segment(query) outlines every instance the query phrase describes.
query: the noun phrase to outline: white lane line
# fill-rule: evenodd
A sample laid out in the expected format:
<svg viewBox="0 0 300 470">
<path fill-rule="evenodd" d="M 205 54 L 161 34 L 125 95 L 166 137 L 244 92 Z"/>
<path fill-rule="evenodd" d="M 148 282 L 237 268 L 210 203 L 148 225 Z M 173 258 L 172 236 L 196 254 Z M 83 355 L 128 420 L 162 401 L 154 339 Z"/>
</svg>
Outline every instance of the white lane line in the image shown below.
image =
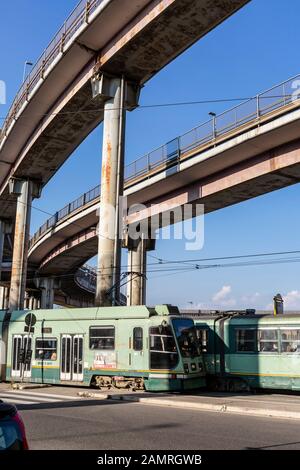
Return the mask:
<svg viewBox="0 0 300 470">
<path fill-rule="evenodd" d="M 45 397 L 62 399 L 73 400 L 79 400 L 82 398 L 81 397 L 74 396 L 68 395 L 53 394 L 41 393 L 19 390 L 21 391 L 8 391 L 4 393 L 9 393 L 21 395 L 28 396 Z"/>
<path fill-rule="evenodd" d="M 62 400 L 53 399 L 47 398 L 35 397 L 25 396 L 17 394 L 2 394 L 1 393 L 0 398 L 6 400 L 8 399 L 13 401 L 16 399 L 31 399 L 33 403 L 34 402 L 36 403 L 45 402 L 53 402 L 64 401 Z"/>
<path fill-rule="evenodd" d="M 18 399 L 11 399 L 7 400 L 7 398 L 5 398 L 5 401 L 8 401 L 11 403 L 19 405 L 17 404 L 38 404 L 38 402 L 27 401 Z M 0 399 L 2 398 L 1 396 Z"/>
</svg>

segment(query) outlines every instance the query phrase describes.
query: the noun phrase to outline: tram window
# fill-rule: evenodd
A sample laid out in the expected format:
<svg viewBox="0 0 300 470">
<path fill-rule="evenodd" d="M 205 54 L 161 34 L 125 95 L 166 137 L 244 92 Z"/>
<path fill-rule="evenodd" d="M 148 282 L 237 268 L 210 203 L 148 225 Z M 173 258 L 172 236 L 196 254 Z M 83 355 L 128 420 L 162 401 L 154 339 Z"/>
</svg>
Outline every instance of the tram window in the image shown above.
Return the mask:
<svg viewBox="0 0 300 470">
<path fill-rule="evenodd" d="M 140 327 L 135 327 L 133 330 L 133 349 L 136 351 L 142 351 L 143 349 L 143 329 Z"/>
<path fill-rule="evenodd" d="M 115 328 L 111 326 L 100 327 L 98 326 L 96 327 L 90 327 L 90 331 L 89 344 L 90 349 L 105 350 L 115 350 Z"/>
<path fill-rule="evenodd" d="M 258 351 L 261 352 L 270 352 L 277 353 L 279 349 L 278 348 L 278 331 L 274 329 L 265 329 L 261 330 L 258 330 Z"/>
<path fill-rule="evenodd" d="M 185 357 L 193 358 L 201 355 L 201 350 L 198 338 L 197 339 L 196 329 L 193 320 L 185 318 L 180 319 L 173 319 L 172 321 L 176 336 L 182 356 Z"/>
<path fill-rule="evenodd" d="M 57 339 L 53 338 L 49 338 L 51 339 L 36 339 L 35 346 L 35 359 L 42 360 L 46 360 L 53 361 L 57 360 Z"/>
<path fill-rule="evenodd" d="M 209 352 L 208 351 L 208 330 L 196 326 L 196 334 L 201 346 L 201 351 L 205 353 Z"/>
<path fill-rule="evenodd" d="M 300 330 L 294 329 L 284 329 L 286 330 L 281 330 L 281 352 L 286 353 L 300 353 Z"/>
<path fill-rule="evenodd" d="M 253 329 L 240 329 L 236 330 L 236 351 L 239 352 L 255 352 L 256 350 L 255 330 Z"/>
<path fill-rule="evenodd" d="M 152 327 L 149 329 L 150 337 L 150 369 L 172 369 L 177 365 L 178 361 L 178 354 L 174 336 L 171 327 L 168 325 L 161 328 L 157 327 Z"/>
</svg>

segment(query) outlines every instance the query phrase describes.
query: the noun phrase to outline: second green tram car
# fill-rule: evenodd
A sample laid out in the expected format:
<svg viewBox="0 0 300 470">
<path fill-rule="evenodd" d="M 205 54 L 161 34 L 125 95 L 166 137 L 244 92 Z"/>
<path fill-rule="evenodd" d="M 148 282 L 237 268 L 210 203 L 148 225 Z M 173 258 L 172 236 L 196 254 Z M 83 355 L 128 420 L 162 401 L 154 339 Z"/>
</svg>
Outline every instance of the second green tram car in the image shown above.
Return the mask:
<svg viewBox="0 0 300 470">
<path fill-rule="evenodd" d="M 126 388 L 134 390 L 163 391 L 178 391 L 204 387 L 206 380 L 202 355 L 193 320 L 180 316 L 177 307 L 164 305 L 153 308 L 144 306 L 73 309 L 39 310 L 31 312 L 27 311 L 13 312 L 9 322 L 5 380 L 17 382 L 21 381 L 51 384 L 94 386 L 101 388 Z M 25 319 L 30 313 L 34 315 L 36 323 L 26 328 Z M 0 331 L 2 331 L 3 323 L 5 312 L 0 312 Z"/>
<path fill-rule="evenodd" d="M 300 315 L 294 314 L 287 314 L 275 316 L 271 314 L 249 314 L 224 312 L 211 315 L 195 314 L 190 317 L 194 319 L 198 337 L 202 345 L 202 350 L 208 377 L 208 382 L 215 390 L 236 391 L 254 389 L 279 389 L 300 391 Z"/>
</svg>

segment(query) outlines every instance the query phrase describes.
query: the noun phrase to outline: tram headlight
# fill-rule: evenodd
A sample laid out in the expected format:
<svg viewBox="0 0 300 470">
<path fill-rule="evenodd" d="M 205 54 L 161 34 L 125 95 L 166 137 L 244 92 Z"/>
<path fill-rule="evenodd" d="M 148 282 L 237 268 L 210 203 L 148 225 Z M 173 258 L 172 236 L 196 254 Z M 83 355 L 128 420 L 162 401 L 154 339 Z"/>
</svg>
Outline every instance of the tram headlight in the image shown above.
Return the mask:
<svg viewBox="0 0 300 470">
<path fill-rule="evenodd" d="M 197 369 L 196 365 L 197 364 L 193 363 L 191 365 L 191 370 L 194 371 Z"/>
<path fill-rule="evenodd" d="M 203 364 L 199 362 L 198 367 L 199 367 L 199 371 L 202 372 L 203 370 Z"/>
<path fill-rule="evenodd" d="M 186 362 L 184 365 L 184 371 L 187 373 L 189 373 L 189 366 Z"/>
</svg>

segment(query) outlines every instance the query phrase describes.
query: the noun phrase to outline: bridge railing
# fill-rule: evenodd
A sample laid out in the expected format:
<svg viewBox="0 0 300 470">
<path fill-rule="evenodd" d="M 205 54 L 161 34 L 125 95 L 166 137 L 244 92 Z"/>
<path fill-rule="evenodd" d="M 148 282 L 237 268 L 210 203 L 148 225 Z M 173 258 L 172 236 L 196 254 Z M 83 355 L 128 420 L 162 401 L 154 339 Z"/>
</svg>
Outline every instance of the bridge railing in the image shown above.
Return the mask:
<svg viewBox="0 0 300 470">
<path fill-rule="evenodd" d="M 77 270 L 75 274 L 75 282 L 82 288 L 88 291 L 94 295 L 96 291 L 97 277 L 97 269 L 86 264 Z M 126 305 L 127 301 L 126 294 L 125 292 L 127 287 L 123 286 L 125 288 L 121 288 L 120 297 L 120 305 Z"/>
<path fill-rule="evenodd" d="M 99 199 L 101 186 L 99 185 L 96 187 L 80 196 L 80 197 L 76 199 L 57 212 L 46 221 L 35 233 L 30 240 L 30 247 L 34 245 L 48 230 L 55 227 L 58 222 L 65 218 L 78 209 L 84 206 L 95 199 Z"/>
<path fill-rule="evenodd" d="M 56 34 L 53 39 L 34 65 L 25 79 L 16 95 L 14 100 L 10 108 L 0 134 L 0 143 L 5 137 L 12 123 L 17 117 L 18 113 L 26 101 L 28 101 L 28 97 L 40 80 L 44 78 L 45 75 L 55 60 L 65 49 L 66 44 L 74 37 L 80 27 L 84 24 L 88 24 L 89 19 L 96 9 L 104 0 L 81 0 L 71 13 L 63 25 Z"/>
<path fill-rule="evenodd" d="M 96 289 L 97 276 L 96 269 L 90 266 L 86 265 L 85 265 L 80 268 L 77 271 L 75 275 L 75 280 L 79 286 L 91 292 L 91 293 L 95 293 Z"/>
<path fill-rule="evenodd" d="M 216 139 L 245 126 L 252 122 L 259 122 L 260 118 L 265 116 L 270 113 L 285 107 L 294 101 L 300 106 L 300 74 L 280 84 L 275 86 L 264 92 L 216 116 L 186 133 L 178 137 L 127 165 L 125 168 L 125 184 L 132 182 L 140 177 L 150 176 L 156 171 L 161 168 L 166 168 L 178 163 L 181 154 L 185 154 L 206 144 L 214 143 Z M 46 231 L 55 226 L 57 222 L 68 216 L 73 212 L 88 203 L 100 198 L 100 185 L 94 188 L 66 206 L 45 222 L 45 224 L 35 233 L 30 242 L 31 247 Z"/>
</svg>

